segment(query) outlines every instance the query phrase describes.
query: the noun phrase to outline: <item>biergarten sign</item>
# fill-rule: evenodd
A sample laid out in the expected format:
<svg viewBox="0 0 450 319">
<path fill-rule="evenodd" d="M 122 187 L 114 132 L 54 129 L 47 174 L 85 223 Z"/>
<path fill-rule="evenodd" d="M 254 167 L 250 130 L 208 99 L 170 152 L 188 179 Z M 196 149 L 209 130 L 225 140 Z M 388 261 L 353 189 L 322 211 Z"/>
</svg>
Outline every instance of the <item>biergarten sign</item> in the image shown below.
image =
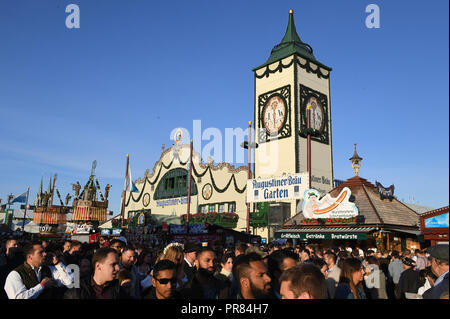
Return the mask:
<svg viewBox="0 0 450 319">
<path fill-rule="evenodd" d="M 308 179 L 308 173 L 301 173 L 297 174 L 290 174 L 285 176 L 262 179 L 252 179 L 247 182 L 247 203 L 272 201 L 285 200 L 291 200 L 302 199 L 303 193 L 307 187 Z"/>
<path fill-rule="evenodd" d="M 349 201 L 351 195 L 351 191 L 348 187 L 344 187 L 337 197 L 333 197 L 329 194 L 327 194 L 321 198 L 321 194 L 315 189 L 307 189 L 304 193 L 304 199 L 302 207 L 302 211 L 305 218 L 350 218 L 358 215 L 359 211 L 355 204 Z"/>
<path fill-rule="evenodd" d="M 310 239 L 331 240 L 367 240 L 367 233 L 327 233 L 311 232 L 299 233 L 288 232 L 284 233 L 276 233 L 275 236 L 276 238 L 287 239 Z"/>
</svg>

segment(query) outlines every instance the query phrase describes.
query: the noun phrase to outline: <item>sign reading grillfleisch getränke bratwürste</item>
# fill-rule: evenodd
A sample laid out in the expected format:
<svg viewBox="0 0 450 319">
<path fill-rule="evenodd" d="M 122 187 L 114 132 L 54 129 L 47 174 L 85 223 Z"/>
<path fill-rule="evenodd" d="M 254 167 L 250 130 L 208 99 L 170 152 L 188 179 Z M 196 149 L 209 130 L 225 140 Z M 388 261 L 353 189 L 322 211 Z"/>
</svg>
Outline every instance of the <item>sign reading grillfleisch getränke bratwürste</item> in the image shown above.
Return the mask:
<svg viewBox="0 0 450 319">
<path fill-rule="evenodd" d="M 308 180 L 308 173 L 300 173 L 298 174 L 291 174 L 279 177 L 274 177 L 262 179 L 252 179 L 247 182 L 247 202 L 251 203 L 256 202 L 282 201 L 291 200 L 302 199 L 304 192 L 307 188 Z"/>
</svg>

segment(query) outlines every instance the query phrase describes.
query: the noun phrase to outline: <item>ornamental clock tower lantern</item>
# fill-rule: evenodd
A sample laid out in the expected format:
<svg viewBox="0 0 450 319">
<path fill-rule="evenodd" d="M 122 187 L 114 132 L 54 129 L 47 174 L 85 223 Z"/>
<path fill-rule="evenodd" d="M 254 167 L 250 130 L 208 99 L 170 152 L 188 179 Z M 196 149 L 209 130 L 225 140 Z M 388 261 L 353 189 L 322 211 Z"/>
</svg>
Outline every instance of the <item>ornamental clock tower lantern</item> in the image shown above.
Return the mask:
<svg viewBox="0 0 450 319">
<path fill-rule="evenodd" d="M 253 69 L 254 73 L 255 89 L 254 124 L 256 142 L 259 146 L 255 150 L 255 178 L 265 178 L 307 172 L 307 133 L 311 133 L 311 155 L 312 187 L 324 194 L 334 188 L 333 179 L 331 124 L 330 93 L 330 74 L 331 68 L 319 62 L 314 55 L 312 47 L 300 39 L 295 27 L 293 10 L 290 10 L 288 24 L 286 32 L 280 43 L 272 49 L 269 59 L 263 64 Z M 298 212 L 297 207 L 298 202 L 294 199 L 291 203 L 291 216 Z M 307 130 L 307 116 L 306 109 L 310 104 L 310 129 Z"/>
</svg>

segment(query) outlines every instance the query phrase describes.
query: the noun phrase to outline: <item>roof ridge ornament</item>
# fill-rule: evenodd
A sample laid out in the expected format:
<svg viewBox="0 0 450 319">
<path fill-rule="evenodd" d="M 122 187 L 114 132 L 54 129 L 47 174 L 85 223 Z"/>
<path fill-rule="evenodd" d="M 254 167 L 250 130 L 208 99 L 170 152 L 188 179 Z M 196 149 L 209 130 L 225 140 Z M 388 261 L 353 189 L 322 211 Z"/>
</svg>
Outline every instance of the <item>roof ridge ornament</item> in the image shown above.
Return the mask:
<svg viewBox="0 0 450 319">
<path fill-rule="evenodd" d="M 348 159 L 350 160 L 352 164 L 352 168 L 353 168 L 355 172 L 355 176 L 358 176 L 359 172 L 359 168 L 361 167 L 361 162 L 363 159 L 358 155 L 356 147 L 357 145 L 355 142 L 354 147 L 355 145 L 355 150 L 353 156 L 350 158 Z"/>
</svg>

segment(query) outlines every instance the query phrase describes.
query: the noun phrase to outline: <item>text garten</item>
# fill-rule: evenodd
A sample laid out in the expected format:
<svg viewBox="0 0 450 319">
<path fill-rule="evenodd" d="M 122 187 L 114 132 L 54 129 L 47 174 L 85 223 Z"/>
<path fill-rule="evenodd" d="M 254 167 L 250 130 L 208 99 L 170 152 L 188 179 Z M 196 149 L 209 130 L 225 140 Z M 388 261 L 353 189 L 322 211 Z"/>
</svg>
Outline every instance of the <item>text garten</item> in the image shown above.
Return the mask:
<svg viewBox="0 0 450 319">
<path fill-rule="evenodd" d="M 288 198 L 288 191 L 287 189 L 281 190 L 277 188 L 276 190 L 270 191 L 267 189 L 264 190 L 264 199 L 275 199 Z"/>
</svg>

